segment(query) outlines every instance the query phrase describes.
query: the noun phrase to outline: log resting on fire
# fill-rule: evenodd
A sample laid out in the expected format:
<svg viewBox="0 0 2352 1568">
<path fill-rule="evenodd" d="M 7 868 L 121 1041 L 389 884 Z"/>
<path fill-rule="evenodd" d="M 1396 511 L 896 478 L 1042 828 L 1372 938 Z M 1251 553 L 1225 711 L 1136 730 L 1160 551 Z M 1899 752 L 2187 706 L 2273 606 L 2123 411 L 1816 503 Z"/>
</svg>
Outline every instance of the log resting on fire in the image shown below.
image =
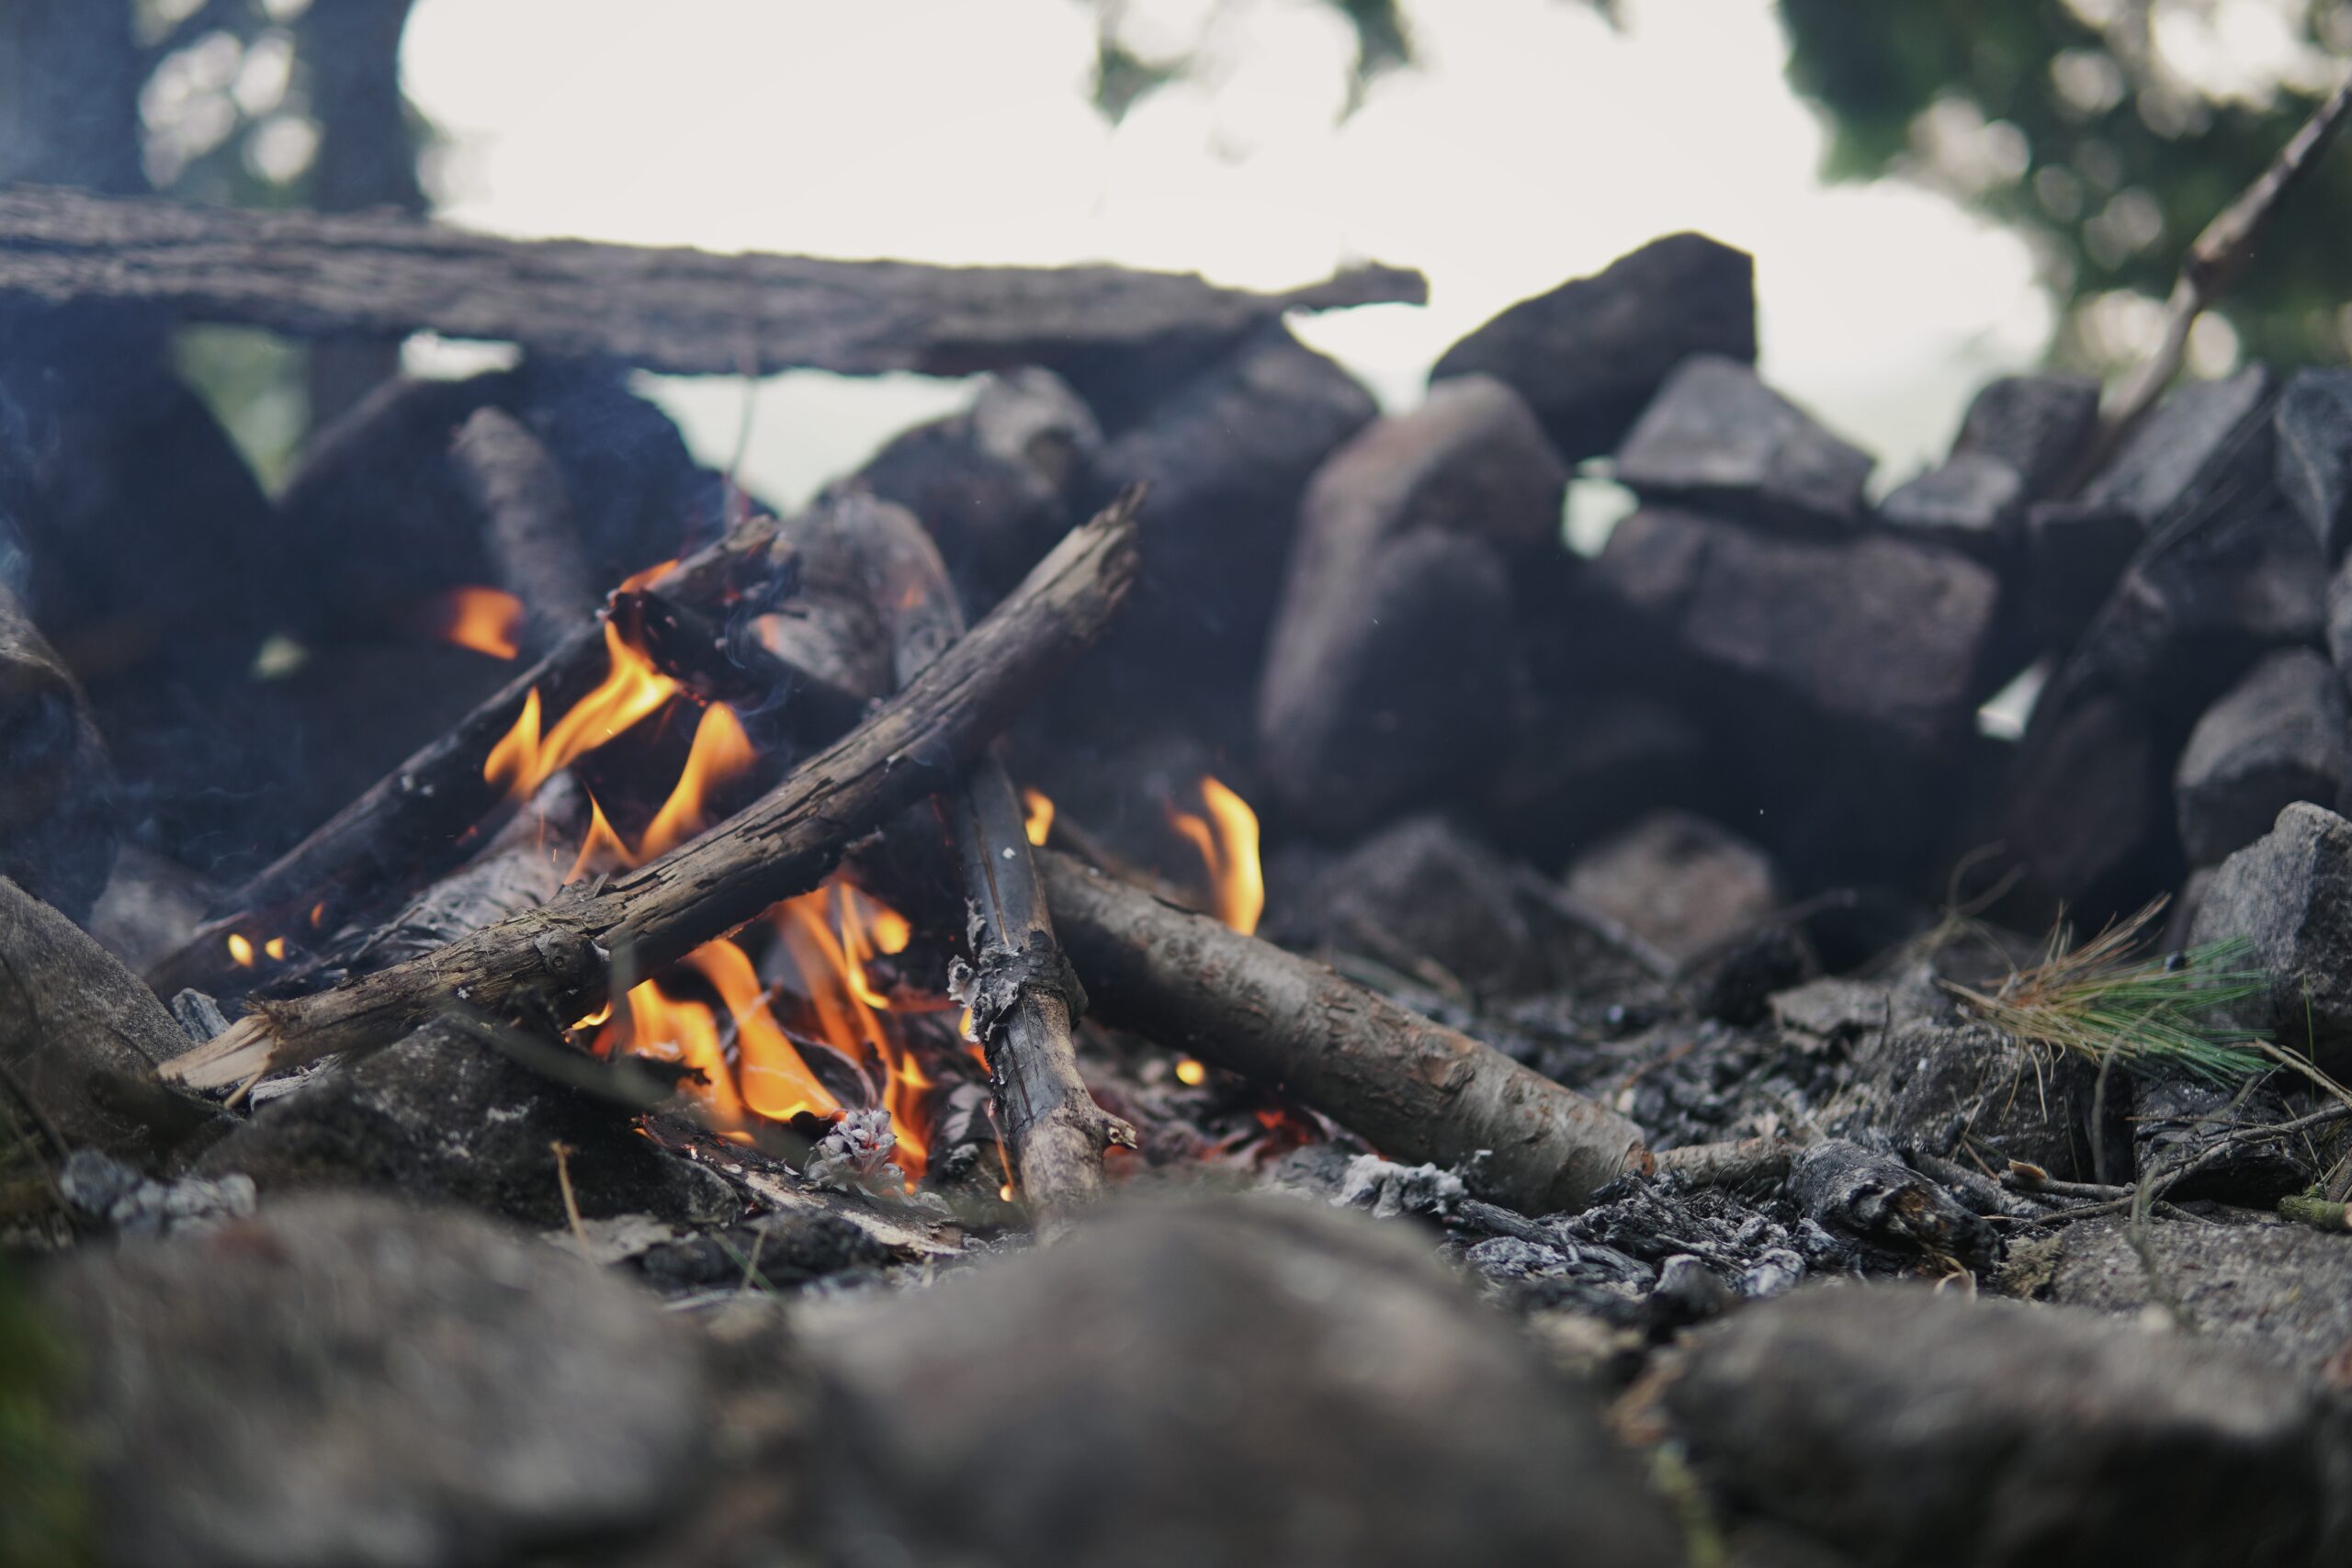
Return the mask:
<svg viewBox="0 0 2352 1568">
<path fill-rule="evenodd" d="M 396 336 L 424 329 L 455 337 L 517 342 L 548 354 L 611 358 L 655 371 L 734 375 L 807 367 L 855 375 L 901 371 L 957 375 L 1031 365 L 1080 374 L 1129 355 L 1205 364 L 1286 310 L 1424 300 L 1427 285 L 1417 272 L 1367 265 L 1287 293 L 1260 294 L 1216 287 L 1193 276 L 1146 273 L 1110 266 L 955 268 L 893 261 L 852 261 L 490 237 L 387 214 L 263 213 L 17 186 L 0 189 L 0 306 L 147 305 L 187 320 L 255 325 L 302 337 Z"/>
<path fill-rule="evenodd" d="M 616 972 L 652 974 L 776 903 L 815 886 L 852 839 L 945 785 L 1077 653 L 1101 635 L 1135 581 L 1138 561 L 1133 491 L 1067 537 L 1002 604 L 854 731 L 797 767 L 776 787 L 719 828 L 631 873 L 575 886 L 547 905 L 498 923 L 425 956 L 303 998 L 263 1003 L 212 1043 L 163 1066 L 164 1077 L 197 1089 L 224 1089 L 334 1052 L 369 1049 L 395 1041 L 431 1017 L 463 1009 L 498 1017 L 519 1013 L 569 1024 L 607 1000 Z"/>
<path fill-rule="evenodd" d="M 1171 906 L 1055 851 L 1037 857 L 1057 928 L 1099 1015 L 1175 1049 L 1289 1092 L 1363 1136 L 1392 1159 L 1465 1163 L 1464 1179 L 1478 1194 L 1531 1213 L 1581 1210 L 1596 1188 L 1652 1165 L 1638 1129 L 1624 1118 L 1519 1065 L 1495 1050 L 1339 977 L 1328 969 L 1196 913 Z"/>
<path fill-rule="evenodd" d="M 1063 1218 L 1102 1197 L 1103 1149 L 1114 1141 L 1133 1145 L 1134 1129 L 1099 1108 L 1080 1074 L 1070 1031 L 1085 998 L 1057 943 L 1025 831 L 1024 814 L 998 748 L 991 744 L 938 799 L 956 852 L 972 965 L 957 985 L 987 1055 L 1012 1177 L 1022 1200 L 1043 1219 Z M 888 632 L 894 681 L 903 687 L 941 658 L 964 630 L 963 610 L 935 544 L 914 514 L 854 491 L 831 498 L 817 509 L 827 539 L 838 543 Z M 803 547 L 819 553 L 820 538 L 807 536 Z"/>
<path fill-rule="evenodd" d="M 573 631 L 548 653 L 229 897 L 212 919 L 150 970 L 148 980 L 164 996 L 187 987 L 217 991 L 231 974 L 226 938 L 236 933 L 257 947 L 271 937 L 303 931 L 331 931 L 392 885 L 425 877 L 463 857 L 478 841 L 470 833 L 509 801 L 508 784 L 485 776 L 492 750 L 514 729 L 536 688 L 542 714 L 551 721 L 604 681 L 610 667 L 604 626 L 597 622 Z M 673 568 L 657 585 L 667 601 L 684 606 L 718 605 L 749 580 L 770 581 L 787 570 L 774 559 L 780 530 L 775 520 L 758 517 Z M 758 672 L 761 693 L 793 692 L 786 711 L 796 739 L 814 744 L 842 734 L 865 709 L 862 699 L 775 660 Z M 724 655 L 710 640 L 675 637 L 671 644 L 669 674 L 705 691 L 727 681 L 714 670 Z"/>
</svg>

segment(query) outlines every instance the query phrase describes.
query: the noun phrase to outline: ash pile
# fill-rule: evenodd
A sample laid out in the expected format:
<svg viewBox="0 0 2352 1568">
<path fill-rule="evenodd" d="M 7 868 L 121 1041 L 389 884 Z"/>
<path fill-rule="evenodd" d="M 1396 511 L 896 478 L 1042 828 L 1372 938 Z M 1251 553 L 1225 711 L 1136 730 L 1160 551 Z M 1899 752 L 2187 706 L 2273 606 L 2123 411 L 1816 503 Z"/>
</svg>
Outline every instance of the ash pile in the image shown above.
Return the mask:
<svg viewBox="0 0 2352 1568">
<path fill-rule="evenodd" d="M 2352 1551 L 2352 832 L 2344 660 L 2352 659 L 2352 372 L 2189 384 L 2116 439 L 2086 380 L 2018 377 L 1983 389 L 1944 463 L 1871 499 L 1872 460 L 1758 379 L 1749 257 L 1680 233 L 1503 312 L 1444 355 L 1419 406 L 1392 413 L 1288 330 L 1289 312 L 1414 296 L 1385 270 L 1271 297 L 1111 269 L 976 272 L 473 241 L 393 218 L 277 218 L 0 192 L 0 960 L 5 1439 L 0 1558 L 149 1563 L 1406 1563 L 1503 1555 L 1611 1564 L 2335 1563 Z M 905 433 L 796 514 L 702 468 L 625 370 L 735 371 L 753 363 L 985 374 L 962 413 Z M 325 337 L 432 327 L 519 343 L 516 367 L 457 382 L 392 381 L 317 434 L 272 494 L 157 355 L 156 306 Z M 1593 552 L 1565 542 L 1565 499 L 1606 479 L 1634 502 Z M 243 294 L 203 269 L 231 239 L 281 274 Z"/>
</svg>

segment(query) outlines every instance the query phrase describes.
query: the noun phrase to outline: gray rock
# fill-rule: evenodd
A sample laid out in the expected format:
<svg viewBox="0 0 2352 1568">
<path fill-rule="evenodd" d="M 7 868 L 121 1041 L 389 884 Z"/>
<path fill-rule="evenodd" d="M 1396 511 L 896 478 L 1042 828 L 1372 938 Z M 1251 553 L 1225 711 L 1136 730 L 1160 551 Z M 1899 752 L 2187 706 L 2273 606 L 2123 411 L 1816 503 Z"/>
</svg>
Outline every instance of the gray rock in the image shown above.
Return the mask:
<svg viewBox="0 0 2352 1568">
<path fill-rule="evenodd" d="M 2248 962 L 2267 969 L 2272 977 L 2269 992 L 2230 1010 L 2234 1021 L 2256 1028 L 2276 1029 L 2281 1040 L 2310 1051 L 2324 1070 L 2342 1076 L 2352 1067 L 2352 822 L 2322 807 L 2299 802 L 2281 810 L 2271 832 L 2228 857 L 2212 881 L 2189 932 L 2191 945 L 2242 937 L 2253 943 Z"/>
<path fill-rule="evenodd" d="M 1679 365 L 1616 453 L 1615 478 L 1649 502 L 1698 505 L 1754 519 L 1849 529 L 1861 518 L 1863 487 L 1874 464 L 1868 455 L 1827 432 L 1801 409 L 1764 385 L 1749 366 L 1715 355 L 1695 355 Z"/>
<path fill-rule="evenodd" d="M 2245 1083 L 2211 1083 L 2188 1077 L 2143 1077 L 2129 1083 L 2135 1174 L 2185 1168 L 2195 1162 L 2196 1171 L 2167 1189 L 2174 1200 L 2205 1199 L 2267 1209 L 2287 1195 L 2303 1191 L 2320 1180 L 2325 1167 L 2312 1140 L 2232 1143 L 2229 1134 L 2239 1130 L 2275 1126 L 2294 1119 L 2297 1113 L 2275 1079 Z"/>
<path fill-rule="evenodd" d="M 2340 567 L 2329 582 L 2325 596 L 2324 612 L 2324 637 L 2331 660 L 2338 672 L 2352 687 L 2352 569 Z"/>
<path fill-rule="evenodd" d="M 58 1192 L 84 1223 L 107 1226 L 128 1237 L 152 1237 L 211 1227 L 231 1219 L 247 1218 L 254 1213 L 256 1192 L 251 1179 L 238 1174 L 216 1179 L 192 1178 L 163 1182 L 146 1177 L 99 1150 L 84 1147 L 70 1155 L 56 1174 Z"/>
<path fill-rule="evenodd" d="M 1516 737 L 1507 761 L 1487 781 L 1479 804 L 1482 819 L 1500 843 L 1539 866 L 1556 870 L 1577 851 L 1658 806 L 1693 806 L 1710 796 L 1706 738 L 1694 719 L 1678 705 L 1634 691 L 1597 691 L 1529 702 L 1514 717 Z"/>
<path fill-rule="evenodd" d="M 2346 745 L 2352 735 L 2352 708 L 2335 669 L 2326 658 L 2306 648 L 2269 654 L 2199 718 L 2175 771 L 2174 785 L 2181 841 L 2192 866 L 2210 866 L 2268 831 L 2282 808 L 2298 800 L 2336 807 L 2352 777 L 2352 755 Z"/>
<path fill-rule="evenodd" d="M 1889 493 L 1878 510 L 1884 520 L 1970 550 L 1993 550 L 2020 518 L 2026 504 L 2041 497 L 2061 481 L 2085 447 L 2097 423 L 2098 384 L 2086 377 L 2004 377 L 1986 385 L 1974 399 L 1946 463 Z"/>
<path fill-rule="evenodd" d="M 1680 1563 L 1681 1543 L 1666 1513 L 1600 1427 L 1591 1394 L 1564 1382 L 1401 1231 L 1289 1200 L 1125 1208 L 1044 1253 L 978 1271 L 951 1289 L 899 1298 L 807 1325 L 808 1352 L 834 1391 L 816 1493 L 834 1513 L 834 1559 L 851 1564 L 945 1561 L 978 1565 L 1053 1562 L 1078 1568 L 1216 1568 L 1279 1563 L 1290 1568 L 1557 1559 L 1617 1565 Z"/>
<path fill-rule="evenodd" d="M 1886 1133 L 1896 1144 L 1968 1164 L 1980 1162 L 1997 1173 L 2009 1159 L 2038 1166 L 2058 1179 L 2088 1181 L 2100 1179 L 2094 1154 L 2096 1069 L 2077 1057 L 2031 1050 L 1986 1027 L 1910 1024 L 1868 1039 L 1854 1064 L 1862 1122 Z M 2109 1179 L 2120 1179 L 2131 1173 L 2130 1152 L 2119 1133 L 2128 1097 L 2123 1087 L 2110 1086 L 2108 1129 Z"/>
<path fill-rule="evenodd" d="M 2117 504 L 2068 502 L 2037 502 L 2024 511 L 2021 590 L 2028 644 L 2035 650 L 2064 650 L 2093 620 L 2147 535 L 2139 516 Z"/>
<path fill-rule="evenodd" d="M 2170 773 L 2175 752 L 2158 720 L 2135 701 L 2111 691 L 2093 698 L 2065 700 L 2063 715 L 2037 707 L 2017 772 L 1999 807 L 1997 838 L 2016 858 L 2027 876 L 2008 917 L 2016 926 L 2044 925 L 2067 909 L 2096 919 L 2137 908 L 2185 874 L 2177 842 Z"/>
<path fill-rule="evenodd" d="M 1656 811 L 1577 858 L 1565 879 L 1569 893 L 1626 926 L 1679 967 L 1767 922 L 1783 899 L 1780 875 L 1767 852 L 1713 821 L 1679 811 Z"/>
<path fill-rule="evenodd" d="M 695 1348 L 640 1292 L 554 1248 L 525 1241 L 462 1213 L 412 1211 L 380 1200 L 320 1199 L 286 1203 L 194 1236 L 79 1253 L 43 1280 L 44 1292 L 86 1372 L 67 1414 L 83 1449 L 104 1561 L 190 1566 L 361 1564 L 380 1568 L 502 1562 L 535 1549 L 609 1538 L 672 1515 L 690 1495 L 705 1437 L 703 1388 Z"/>
<path fill-rule="evenodd" d="M 1896 1568 L 2102 1562 L 2181 1568 L 2224 1562 L 2314 1565 L 2337 1561 L 2348 1543 L 2327 1515 L 2346 1472 L 2318 1392 L 2234 1349 L 2135 1330 L 2088 1314 L 1900 1286 L 1809 1289 L 1747 1309 L 1699 1334 L 1662 1401 L 1699 1470 L 1743 1506 L 1814 1532 L 1865 1562 Z"/>
<path fill-rule="evenodd" d="M 1575 462 L 1614 448 L 1675 366 L 1692 354 L 1708 354 L 1752 363 L 1756 351 L 1752 257 L 1696 233 L 1683 232 L 1656 240 L 1589 278 L 1575 280 L 1510 307 L 1449 349 L 1431 371 L 1431 381 L 1469 374 L 1489 374 L 1513 386 L 1531 405 L 1563 457 Z"/>
<path fill-rule="evenodd" d="M 2141 423 L 2107 466 L 2084 488 L 2083 501 L 2119 505 L 2152 526 L 2187 496 L 2207 465 L 2240 438 L 2249 423 L 2267 418 L 2278 380 L 2267 368 L 2256 365 L 2222 380 L 2191 382 L 2171 395 Z"/>
<path fill-rule="evenodd" d="M 2278 484 L 2332 562 L 2341 560 L 2352 540 L 2352 370 L 2308 369 L 2297 373 L 2289 382 L 2276 412 Z"/>
<path fill-rule="evenodd" d="M 1539 988 L 1552 979 L 1537 926 L 1522 909 L 1513 889 L 1511 868 L 1487 848 L 1440 816 L 1423 815 L 1402 819 L 1363 841 L 1317 876 L 1300 902 L 1318 940 L 1392 964 L 1406 957 L 1427 958 L 1481 993 L 1506 993 Z"/>
</svg>

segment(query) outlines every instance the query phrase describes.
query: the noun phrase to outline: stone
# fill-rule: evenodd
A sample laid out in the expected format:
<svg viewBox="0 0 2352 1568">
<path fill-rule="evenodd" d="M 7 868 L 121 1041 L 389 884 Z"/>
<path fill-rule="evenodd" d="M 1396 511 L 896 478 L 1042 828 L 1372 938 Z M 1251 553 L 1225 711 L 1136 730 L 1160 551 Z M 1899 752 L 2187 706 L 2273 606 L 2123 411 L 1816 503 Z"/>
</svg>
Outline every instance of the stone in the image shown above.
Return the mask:
<svg viewBox="0 0 2352 1568">
<path fill-rule="evenodd" d="M 2090 1063 L 2071 1055 L 2037 1051 L 1984 1025 L 1915 1022 L 1865 1036 L 1853 1064 L 1854 1108 L 1863 1124 L 1883 1131 L 1896 1145 L 1999 1172 L 2011 1160 L 2036 1166 L 2059 1180 L 2101 1180 L 2094 1139 L 2106 1140 L 2108 1179 L 2120 1179 L 2132 1171 L 2131 1152 L 2122 1123 L 2129 1093 L 2113 1085 L 2105 1129 L 2096 1123 L 2097 1072 Z"/>
<path fill-rule="evenodd" d="M 2352 777 L 2352 758 L 2346 747 L 2352 731 L 2352 706 L 2332 663 L 2314 649 L 2292 649 L 2268 655 L 2205 712 L 2193 729 L 2175 772 L 2174 785 L 2181 841 L 2191 866 L 2210 866 L 2268 831 L 2282 808 L 2299 800 L 2336 807 Z"/>
<path fill-rule="evenodd" d="M 1567 281 L 1545 294 L 1514 304 L 1447 350 L 1431 371 L 1431 382 L 1463 375 L 1489 374 L 1517 389 L 1535 412 L 1562 457 L 1572 462 L 1610 452 L 1639 416 L 1670 371 L 1689 355 L 1704 353 L 1752 364 L 1756 352 L 1753 260 L 1748 254 L 1692 231 L 1660 237 L 1589 278 Z"/>
<path fill-rule="evenodd" d="M 2310 1140 L 2232 1143 L 2228 1135 L 2239 1130 L 2277 1126 L 2296 1118 L 2300 1107 L 2291 1106 L 2276 1079 L 2218 1083 L 2177 1076 L 2136 1078 L 2128 1085 L 2135 1175 L 2197 1165 L 2196 1171 L 2168 1188 L 2168 1196 L 2178 1202 L 2200 1198 L 2267 1210 L 2283 1197 L 2308 1190 L 2326 1173 Z"/>
<path fill-rule="evenodd" d="M 1511 583 L 1503 560 L 1482 539 L 1423 529 L 1390 540 L 1368 560 L 1355 581 L 1361 597 L 1347 626 L 1332 628 L 1311 671 L 1295 660 L 1268 662 L 1256 716 L 1258 765 L 1278 798 L 1310 830 L 1327 835 L 1358 832 L 1397 812 L 1466 794 L 1494 764 L 1509 736 L 1514 660 Z"/>
<path fill-rule="evenodd" d="M 2030 502 L 2038 500 L 2064 479 L 2096 429 L 2098 400 L 2098 382 L 2081 376 L 2003 377 L 1986 385 L 1973 400 L 1946 463 L 1892 491 L 1880 505 L 1879 513 L 1887 522 L 1971 551 L 1989 551 L 2000 547 Z"/>
<path fill-rule="evenodd" d="M 2346 676 L 2346 671 L 2352 671 L 2352 569 L 2339 568 L 2329 582 L 2324 601 L 2324 639 L 2331 660 L 2341 677 L 2346 677 L 2348 689 L 2352 687 L 2352 676 Z"/>
<path fill-rule="evenodd" d="M 1768 922 L 1782 900 L 1780 874 L 1766 852 L 1713 822 L 1689 813 L 1670 810 L 1652 813 L 1577 858 L 1564 879 L 1569 893 L 1626 926 L 1679 968 Z"/>
<path fill-rule="evenodd" d="M 1315 877 L 1297 905 L 1310 916 L 1314 939 L 1393 964 L 1400 958 L 1428 959 L 1482 994 L 1505 994 L 1540 988 L 1552 979 L 1538 926 L 1521 907 L 1513 888 L 1511 867 L 1442 816 L 1426 814 L 1403 818 L 1363 840 Z"/>
<path fill-rule="evenodd" d="M 803 1318 L 806 1348 L 832 1393 L 813 1493 L 832 1516 L 829 1541 L 841 1561 L 1213 1568 L 1382 1568 L 1387 1564 L 1562 1559 L 1627 1568 L 1682 1562 L 1680 1536 L 1629 1458 L 1604 1435 L 1590 1391 L 1557 1379 L 1530 1347 L 1431 1260 L 1409 1231 L 1292 1199 L 1128 1205 L 1044 1252 L 978 1268 L 951 1289 L 860 1303 L 855 1311 Z"/>
<path fill-rule="evenodd" d="M 2138 515 L 2116 504 L 2054 501 L 2035 502 L 2024 511 L 2020 589 L 2029 648 L 2035 651 L 2064 651 L 2089 625 L 2147 536 Z"/>
<path fill-rule="evenodd" d="M 2352 539 L 2352 370 L 2308 369 L 2296 373 L 2281 394 L 2274 418 L 2277 434 L 2277 483 L 2332 563 L 2342 560 Z"/>
<path fill-rule="evenodd" d="M 2189 382 L 2167 398 L 2136 427 L 2109 461 L 2084 488 L 2083 501 L 2120 506 L 2152 527 L 2189 493 L 2209 464 L 2243 438 L 2251 424 L 2267 422 L 2277 389 L 2277 378 L 2264 367 L 2253 366 L 2222 380 Z"/>
<path fill-rule="evenodd" d="M 2170 773 L 2174 750 L 2160 725 L 2137 701 L 2109 693 L 2070 704 L 2064 715 L 2045 715 L 2038 705 L 2024 749 L 1998 808 L 1997 839 L 2025 874 L 2017 895 L 2002 910 L 2011 924 L 2025 928 L 2049 925 L 2067 910 L 2096 924 L 2139 907 L 2179 884 L 2187 870 L 2178 843 Z"/>
<path fill-rule="evenodd" d="M 1701 1475 L 1723 1489 L 1736 1506 L 1815 1533 L 1865 1563 L 1906 1568 L 2096 1562 L 2185 1568 L 2219 1562 L 2310 1564 L 2340 1561 L 2346 1453 L 2318 1390 L 2230 1347 L 2152 1333 L 2082 1313 L 1911 1286 L 1808 1288 L 1740 1312 L 1694 1336 L 1677 1375 L 1662 1382 L 1661 1404 Z"/>
<path fill-rule="evenodd" d="M 1032 368 L 983 378 L 973 401 L 963 412 L 905 432 L 891 441 L 858 472 L 857 482 L 875 495 L 907 508 L 923 522 L 965 597 L 967 614 L 976 615 L 1010 590 L 1077 520 L 1070 502 L 1100 457 L 1104 440 L 1090 409 L 1066 383 L 1046 370 Z"/>
<path fill-rule="evenodd" d="M 1647 502 L 1691 505 L 1752 519 L 1839 530 L 1851 529 L 1861 517 L 1863 488 L 1874 463 L 1870 456 L 1832 434 L 1794 404 L 1762 383 L 1748 364 L 1703 354 L 1685 360 L 1673 373 L 1617 451 L 1614 477 Z"/>
<path fill-rule="evenodd" d="M 695 1348 L 645 1292 L 556 1248 L 512 1235 L 471 1215 L 357 1198 L 316 1198 L 267 1206 L 256 1216 L 164 1241 L 83 1249 L 44 1276 L 41 1292 L 85 1374 L 64 1411 L 84 1458 L 101 1560 L 215 1568 L 337 1562 L 420 1568 L 496 1563 L 649 1527 L 687 1505 L 704 1450 L 706 1397 Z"/>
<path fill-rule="evenodd" d="M 2271 832 L 2224 859 L 2200 906 L 2188 935 L 2192 945 L 2244 937 L 2252 944 L 2245 963 L 2266 969 L 2272 978 L 2268 992 L 2212 1014 L 2252 1028 L 2276 1030 L 2281 1041 L 2309 1051 L 2323 1069 L 2340 1077 L 2352 1069 L 2352 966 L 2345 958 L 2352 950 L 2352 822 L 2320 806 L 2298 802 L 2281 810 Z"/>
<path fill-rule="evenodd" d="M 564 1144 L 576 1201 L 586 1217 L 641 1212 L 697 1220 L 731 1220 L 738 1205 L 722 1180 L 640 1136 L 626 1106 L 550 1081 L 449 1021 L 441 1021 L 364 1059 L 341 1061 L 270 1102 L 198 1158 L 198 1170 L 209 1176 L 242 1172 L 270 1195 L 324 1189 L 359 1189 L 467 1205 L 536 1228 L 560 1226 L 567 1219 L 552 1144 Z"/>
</svg>

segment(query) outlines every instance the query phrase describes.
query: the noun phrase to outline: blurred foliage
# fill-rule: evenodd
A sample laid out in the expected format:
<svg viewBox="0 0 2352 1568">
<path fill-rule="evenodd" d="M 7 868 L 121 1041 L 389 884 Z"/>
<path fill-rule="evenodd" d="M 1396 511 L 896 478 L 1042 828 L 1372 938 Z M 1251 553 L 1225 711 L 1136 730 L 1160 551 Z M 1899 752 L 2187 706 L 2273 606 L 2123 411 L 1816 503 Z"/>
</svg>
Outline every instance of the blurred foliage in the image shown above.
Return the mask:
<svg viewBox="0 0 2352 1568">
<path fill-rule="evenodd" d="M 20 1276 L 0 1262 L 0 1562 L 17 1568 L 70 1568 L 93 1561 L 91 1521 L 75 1452 L 59 1413 L 72 1363 L 52 1325 L 40 1313 Z"/>
</svg>

